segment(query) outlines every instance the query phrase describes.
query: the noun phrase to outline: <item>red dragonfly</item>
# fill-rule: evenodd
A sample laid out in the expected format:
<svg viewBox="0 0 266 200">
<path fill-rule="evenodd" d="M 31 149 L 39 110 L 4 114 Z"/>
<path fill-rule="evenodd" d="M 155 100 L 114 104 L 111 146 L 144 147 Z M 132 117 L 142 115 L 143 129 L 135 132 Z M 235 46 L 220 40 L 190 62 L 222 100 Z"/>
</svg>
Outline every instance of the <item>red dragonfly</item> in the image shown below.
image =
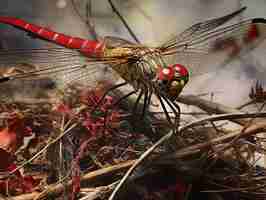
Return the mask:
<svg viewBox="0 0 266 200">
<path fill-rule="evenodd" d="M 149 47 L 144 45 L 132 43 L 120 38 L 107 37 L 101 41 L 88 40 L 69 36 L 52 31 L 46 28 L 31 24 L 21 19 L 10 17 L 0 17 L 0 23 L 8 24 L 27 32 L 35 37 L 52 42 L 66 48 L 26 49 L 12 49 L 0 51 L 0 63 L 28 63 L 36 61 L 39 68 L 26 73 L 10 75 L 0 79 L 0 82 L 4 82 L 21 79 L 30 79 L 38 77 L 53 77 L 57 80 L 64 75 L 68 77 L 64 80 L 68 83 L 88 77 L 98 71 L 99 72 L 102 66 L 106 69 L 111 69 L 119 74 L 126 81 L 112 88 L 122 87 L 129 83 L 133 88 L 133 91 L 127 94 L 123 99 L 128 97 L 134 94 L 138 94 L 135 104 L 137 106 L 143 97 L 143 114 L 150 103 L 153 95 L 157 97 L 166 115 L 167 119 L 171 122 L 170 116 L 167 111 L 166 104 L 172 110 L 177 119 L 179 115 L 179 108 L 175 101 L 178 96 L 189 79 L 189 70 L 194 69 L 198 71 L 202 70 L 202 65 L 193 68 L 193 58 L 204 58 L 200 60 L 209 60 L 204 55 L 212 57 L 216 55 L 220 56 L 219 52 L 226 52 L 231 56 L 235 56 L 243 48 L 251 48 L 256 44 L 266 37 L 266 19 L 258 18 L 250 19 L 239 22 L 235 24 L 225 26 L 224 24 L 247 8 L 243 8 L 230 14 L 217 18 L 198 23 L 192 26 L 165 43 L 158 47 Z M 25 59 L 25 55 L 30 55 L 29 60 Z M 48 63 L 47 58 L 51 58 Z"/>
</svg>

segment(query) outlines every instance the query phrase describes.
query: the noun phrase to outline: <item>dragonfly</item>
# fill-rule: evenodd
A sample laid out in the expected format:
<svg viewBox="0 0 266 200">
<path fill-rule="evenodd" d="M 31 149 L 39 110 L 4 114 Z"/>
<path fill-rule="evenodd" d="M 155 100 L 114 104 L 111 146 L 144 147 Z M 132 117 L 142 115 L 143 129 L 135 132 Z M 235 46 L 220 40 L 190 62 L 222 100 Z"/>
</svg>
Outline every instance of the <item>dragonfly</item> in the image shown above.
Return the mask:
<svg viewBox="0 0 266 200">
<path fill-rule="evenodd" d="M 69 36 L 28 22 L 18 18 L 10 17 L 0 16 L 0 23 L 11 25 L 16 28 L 29 33 L 32 37 L 42 39 L 61 46 L 60 48 L 14 49 L 0 50 L 0 64 L 17 64 L 22 62 L 26 62 L 26 55 L 30 55 L 27 61 L 36 61 L 39 68 L 28 72 L 10 75 L 0 78 L 0 83 L 23 79 L 30 79 L 44 77 L 53 77 L 56 81 L 65 76 L 64 82 L 67 84 L 84 79 L 89 82 L 90 76 L 102 70 L 110 70 L 116 72 L 124 81 L 111 88 L 107 92 L 124 86 L 128 84 L 132 86 L 133 90 L 120 99 L 124 99 L 134 94 L 138 95 L 134 104 L 134 110 L 142 100 L 142 114 L 144 114 L 151 103 L 152 96 L 157 97 L 168 121 L 172 124 L 176 124 L 179 118 L 180 109 L 176 101 L 179 95 L 189 80 L 190 76 L 190 71 L 195 69 L 196 73 L 203 71 L 202 64 L 196 62 L 196 67 L 192 61 L 196 59 L 208 61 L 208 58 L 217 55 L 221 52 L 225 52 L 230 57 L 238 55 L 242 47 L 246 49 L 252 48 L 266 38 L 266 19 L 260 18 L 247 19 L 234 24 L 226 25 L 226 23 L 244 11 L 246 7 L 243 8 L 224 16 L 197 23 L 180 33 L 176 35 L 163 44 L 157 47 L 152 47 L 127 41 L 123 38 L 111 37 L 106 37 L 100 41 L 90 40 Z M 170 109 L 174 113 L 175 119 L 173 123 L 168 111 Z"/>
</svg>

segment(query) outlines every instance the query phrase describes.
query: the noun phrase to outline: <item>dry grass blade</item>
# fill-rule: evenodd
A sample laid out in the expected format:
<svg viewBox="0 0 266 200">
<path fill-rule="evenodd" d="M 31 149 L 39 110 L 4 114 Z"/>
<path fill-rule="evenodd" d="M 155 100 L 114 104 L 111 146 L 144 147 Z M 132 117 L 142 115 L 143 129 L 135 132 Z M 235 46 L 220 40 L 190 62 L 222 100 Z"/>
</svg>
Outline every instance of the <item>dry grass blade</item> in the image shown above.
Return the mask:
<svg viewBox="0 0 266 200">
<path fill-rule="evenodd" d="M 113 191 L 108 200 L 113 200 L 120 189 L 137 166 L 141 164 L 144 160 L 146 158 L 159 146 L 164 142 L 170 138 L 174 133 L 175 132 L 171 131 L 169 133 L 164 136 L 151 147 L 141 155 L 141 156 L 130 168 Z M 222 114 L 204 118 L 190 123 L 182 127 L 180 127 L 178 133 L 179 133 L 191 127 L 196 126 L 205 122 L 209 121 L 214 122 L 212 121 L 225 120 L 231 120 L 243 118 L 264 117 L 266 117 L 266 113 L 253 113 L 249 114 L 238 113 L 234 114 Z M 229 137 L 226 135 L 228 137 L 220 138 L 216 139 L 218 140 L 213 140 L 212 142 L 208 142 L 204 144 L 201 144 L 190 147 L 186 149 L 182 149 L 181 151 L 190 154 L 196 152 L 197 152 L 202 148 L 210 145 L 215 143 L 216 142 L 220 142 L 226 139 L 238 136 L 240 134 L 234 134 Z M 262 126 L 256 125 L 258 126 L 247 128 L 243 134 L 243 135 L 249 133 L 249 134 L 256 132 L 265 130 L 266 125 L 263 122 Z M 182 154 L 185 155 L 187 154 Z"/>
<path fill-rule="evenodd" d="M 81 181 L 92 181 L 98 178 L 105 177 L 103 176 L 114 174 L 118 172 L 121 172 L 129 168 L 135 162 L 134 160 L 132 161 L 127 161 L 127 162 L 112 166 L 101 169 L 91 172 L 88 173 L 81 177 Z M 33 199 L 36 200 L 47 199 L 47 196 L 50 195 L 55 196 L 63 192 L 63 191 L 66 185 L 67 186 L 69 187 L 72 183 L 72 181 L 68 181 L 67 184 L 62 184 L 62 183 L 55 185 L 49 186 L 48 189 L 43 192 L 38 194 L 37 198 Z"/>
<path fill-rule="evenodd" d="M 157 142 L 151 147 L 141 155 L 139 159 L 134 163 L 123 177 L 112 193 L 109 198 L 109 200 L 113 200 L 114 199 L 116 194 L 124 183 L 138 165 L 146 158 L 160 145 L 165 141 L 170 138 L 173 134 L 173 131 L 170 132 L 164 136 Z"/>
<path fill-rule="evenodd" d="M 53 196 L 58 196 L 63 190 L 65 186 L 69 187 L 72 183 L 72 181 L 68 181 L 66 185 L 61 183 L 59 184 L 53 185 L 49 185 L 47 190 L 44 191 L 46 192 L 35 192 L 27 194 L 20 195 L 18 196 L 12 197 L 12 200 L 31 200 L 36 199 L 34 200 L 47 199 L 48 195 Z M 136 161 L 134 160 L 130 161 L 127 161 L 127 162 L 112 166 L 101 169 L 91 172 L 88 173 L 83 176 L 82 175 L 81 181 L 92 181 L 98 178 L 105 177 L 103 176 L 114 174 L 120 172 L 122 172 L 130 167 Z M 103 186 L 95 188 L 90 188 L 90 191 L 94 191 L 98 189 L 100 190 L 100 192 L 112 189 L 117 183 L 117 182 L 114 183 L 107 186 Z M 82 188 L 81 191 L 83 190 Z"/>
<path fill-rule="evenodd" d="M 7 176 L 9 176 L 13 174 L 17 171 L 22 168 L 26 165 L 28 164 L 38 157 L 43 153 L 53 144 L 57 142 L 64 136 L 69 133 L 72 129 L 76 127 L 78 125 L 75 123 L 73 124 L 69 127 L 68 127 L 71 122 L 69 120 L 64 126 L 63 124 L 60 131 L 60 135 L 56 138 L 50 142 L 37 153 L 32 157 L 24 162 L 19 166 L 10 172 Z"/>
</svg>

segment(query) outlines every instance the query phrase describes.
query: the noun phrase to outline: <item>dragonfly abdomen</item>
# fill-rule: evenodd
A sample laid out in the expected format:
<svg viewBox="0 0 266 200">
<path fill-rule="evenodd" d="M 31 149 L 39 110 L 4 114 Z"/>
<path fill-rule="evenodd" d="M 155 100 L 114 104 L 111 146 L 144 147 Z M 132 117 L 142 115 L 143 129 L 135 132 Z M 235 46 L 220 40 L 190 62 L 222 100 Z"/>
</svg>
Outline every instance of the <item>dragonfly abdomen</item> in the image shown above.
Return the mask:
<svg viewBox="0 0 266 200">
<path fill-rule="evenodd" d="M 79 50 L 82 53 L 88 56 L 92 56 L 102 54 L 104 48 L 104 44 L 101 42 L 99 42 L 91 40 L 86 40 L 76 37 L 67 36 L 67 35 L 60 33 L 55 32 L 43 27 L 32 24 L 20 19 L 12 17 L 0 17 L 0 23 L 8 24 L 33 34 L 40 38 L 54 43 L 68 48 L 75 49 Z"/>
</svg>

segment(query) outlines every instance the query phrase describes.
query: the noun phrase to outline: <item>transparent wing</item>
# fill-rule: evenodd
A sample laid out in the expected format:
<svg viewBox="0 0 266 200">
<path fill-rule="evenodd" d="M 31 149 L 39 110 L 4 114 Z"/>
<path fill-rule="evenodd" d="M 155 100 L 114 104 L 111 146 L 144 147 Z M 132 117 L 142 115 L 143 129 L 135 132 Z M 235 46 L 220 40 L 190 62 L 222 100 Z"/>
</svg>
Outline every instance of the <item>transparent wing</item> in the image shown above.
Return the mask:
<svg viewBox="0 0 266 200">
<path fill-rule="evenodd" d="M 127 46 L 135 46 L 136 44 L 127 40 L 120 38 L 119 38 L 112 36 L 108 36 L 104 38 L 104 40 L 106 44 L 107 47 L 112 47 L 112 48 L 116 47 Z"/>
<path fill-rule="evenodd" d="M 181 33 L 181 34 L 175 36 L 164 44 L 161 47 L 166 50 L 169 51 L 169 50 L 178 48 L 180 46 L 182 49 L 182 46 L 193 41 L 201 35 L 204 35 L 210 31 L 212 31 L 216 28 L 224 24 L 229 21 L 233 18 L 238 15 L 246 9 L 246 7 L 244 7 L 232 13 L 225 16 L 209 20 L 195 24 Z"/>
<path fill-rule="evenodd" d="M 4 82 L 8 80 L 20 80 L 18 79 L 28 80 L 46 78 L 50 78 L 56 82 L 59 87 L 63 87 L 71 83 L 77 82 L 91 86 L 96 84 L 99 81 L 108 79 L 108 81 L 116 81 L 118 77 L 112 72 L 110 65 L 115 64 L 119 64 L 119 60 L 111 60 L 105 61 L 95 58 L 88 58 L 83 56 L 78 52 L 74 50 L 62 48 L 42 48 L 38 49 L 16 49 L 0 50 L 0 71 L 2 78 L 0 81 Z"/>
<path fill-rule="evenodd" d="M 266 37 L 266 19 L 249 19 L 232 25 L 219 27 L 221 25 L 230 19 L 239 11 L 238 11 L 230 15 L 220 18 L 197 24 L 188 29 L 165 45 L 160 49 L 167 58 L 170 63 L 178 63 L 186 65 L 192 73 L 196 75 L 216 70 L 225 65 L 231 60 L 247 52 L 263 41 Z"/>
</svg>

